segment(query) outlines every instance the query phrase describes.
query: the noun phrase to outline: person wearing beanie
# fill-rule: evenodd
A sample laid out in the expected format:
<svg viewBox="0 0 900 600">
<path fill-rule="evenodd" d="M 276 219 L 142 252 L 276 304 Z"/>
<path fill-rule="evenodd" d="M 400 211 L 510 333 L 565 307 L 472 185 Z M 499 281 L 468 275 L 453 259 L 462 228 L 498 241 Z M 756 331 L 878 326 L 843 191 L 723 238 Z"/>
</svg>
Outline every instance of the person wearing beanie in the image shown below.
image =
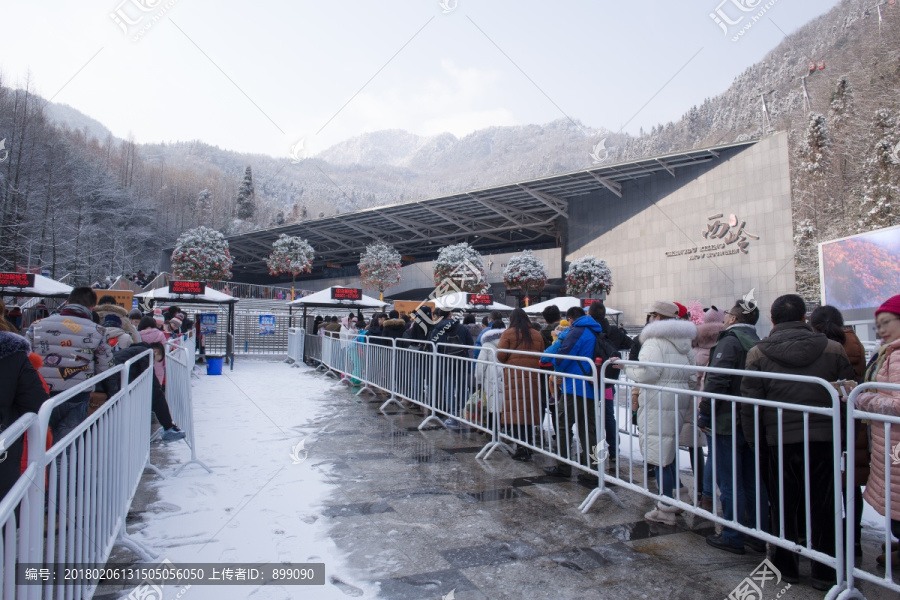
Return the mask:
<svg viewBox="0 0 900 600">
<path fill-rule="evenodd" d="M 109 295 L 105 295 L 100 297 L 97 304 L 94 309 L 99 318 L 99 324 L 103 325 L 107 315 L 113 315 L 119 317 L 119 324 L 115 325 L 131 338 L 131 342 L 136 343 L 140 341 L 140 337 L 137 332 L 136 326 L 128 319 L 128 311 L 115 303 L 115 298 Z"/>
<path fill-rule="evenodd" d="M 672 302 L 677 308 L 677 319 L 690 319 L 690 314 L 686 306 L 680 303 L 676 302 Z"/>
<path fill-rule="evenodd" d="M 889 493 L 891 508 L 890 513 L 891 531 L 895 537 L 900 537 L 900 463 L 887 456 L 891 454 L 891 450 L 900 447 L 900 427 L 891 427 L 890 440 L 886 439 L 886 429 L 883 423 L 872 421 L 870 425 L 871 439 L 871 456 L 870 471 L 863 497 L 882 515 L 886 515 L 886 497 Z M 876 331 L 882 341 L 882 345 L 866 370 L 865 381 L 883 383 L 900 384 L 900 295 L 895 295 L 883 303 L 875 312 Z M 857 396 L 855 407 L 860 410 L 892 416 L 900 416 L 900 391 L 879 388 L 864 391 Z M 890 549 L 883 548 L 883 553 L 875 559 L 878 564 L 885 565 L 889 559 L 894 569 L 900 568 L 900 546 L 895 542 Z M 890 490 L 886 490 L 886 473 L 890 470 Z"/>
<path fill-rule="evenodd" d="M 124 349 L 130 347 L 134 342 L 132 338 L 123 328 L 123 324 L 130 321 L 126 319 L 123 321 L 119 315 L 112 313 L 107 313 L 102 321 L 102 325 L 106 330 L 107 338 L 110 346 L 114 351 Z"/>
<path fill-rule="evenodd" d="M 169 326 L 169 330 L 172 335 L 177 335 L 180 333 L 182 325 L 182 318 L 174 317 L 169 320 L 168 324 Z"/>
<path fill-rule="evenodd" d="M 725 313 L 714 306 L 705 309 L 701 317 L 702 321 L 697 327 L 698 333 L 697 338 L 691 342 L 697 366 L 710 366 L 710 352 L 717 342 L 720 334 L 725 328 Z M 702 484 L 702 492 L 699 503 L 700 507 L 711 512 L 713 507 L 712 498 L 713 494 L 712 483 L 712 459 L 704 461 L 702 453 L 695 457 L 693 452 L 691 456 L 692 468 L 697 461 L 701 464 L 703 473 Z M 711 435 L 706 434 L 709 449 L 713 449 L 713 441 Z M 701 372 L 699 376 L 699 384 L 702 388 L 706 374 Z"/>
<path fill-rule="evenodd" d="M 132 309 L 128 314 L 128 319 L 132 324 L 136 331 L 139 323 L 143 316 L 140 310 L 136 309 Z"/>
</svg>

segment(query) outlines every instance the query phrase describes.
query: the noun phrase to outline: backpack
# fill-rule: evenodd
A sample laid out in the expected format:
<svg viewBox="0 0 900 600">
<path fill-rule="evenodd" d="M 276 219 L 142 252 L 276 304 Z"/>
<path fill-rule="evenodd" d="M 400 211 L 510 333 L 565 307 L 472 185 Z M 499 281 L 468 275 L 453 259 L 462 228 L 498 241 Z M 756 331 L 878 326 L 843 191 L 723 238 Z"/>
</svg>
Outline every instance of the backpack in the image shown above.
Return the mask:
<svg viewBox="0 0 900 600">
<path fill-rule="evenodd" d="M 618 357 L 619 353 L 615 346 L 604 333 L 597 333 L 590 331 L 595 337 L 593 353 L 594 360 L 600 359 L 600 363 L 606 362 L 610 357 Z M 605 376 L 609 379 L 618 379 L 619 373 L 611 363 L 606 369 Z M 584 363 L 579 361 L 578 363 L 586 376 L 588 373 Z M 600 365 L 597 364 L 598 370 Z"/>
<path fill-rule="evenodd" d="M 439 330 L 435 330 L 431 337 L 431 341 L 438 345 L 438 353 L 453 356 L 468 357 L 468 352 L 467 348 L 451 347 L 439 344 L 453 344 L 458 345 L 462 343 L 459 333 L 459 329 L 462 325 L 456 321 L 452 321 Z"/>
</svg>

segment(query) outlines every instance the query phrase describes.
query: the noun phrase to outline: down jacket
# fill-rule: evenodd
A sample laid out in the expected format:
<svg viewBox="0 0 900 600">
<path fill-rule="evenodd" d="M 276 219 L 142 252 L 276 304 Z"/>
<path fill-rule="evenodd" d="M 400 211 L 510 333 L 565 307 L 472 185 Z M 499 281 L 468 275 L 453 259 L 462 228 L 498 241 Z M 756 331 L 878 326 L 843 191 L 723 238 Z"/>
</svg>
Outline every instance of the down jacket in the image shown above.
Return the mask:
<svg viewBox="0 0 900 600">
<path fill-rule="evenodd" d="M 802 322 L 786 322 L 776 325 L 769 335 L 748 352 L 745 369 L 751 371 L 819 377 L 828 382 L 853 379 L 855 375 L 841 344 L 813 331 L 810 326 Z M 832 407 L 832 401 L 828 391 L 819 384 L 746 376 L 741 381 L 741 396 L 816 407 Z M 801 411 L 783 411 L 783 444 L 803 443 L 804 439 L 804 417 Z M 834 442 L 832 418 L 812 413 L 809 417 L 809 442 Z M 778 410 L 760 406 L 759 411 L 768 446 L 778 446 Z M 746 440 L 751 443 L 755 438 L 755 405 L 744 402 L 741 407 L 741 422 Z"/>
<path fill-rule="evenodd" d="M 105 328 L 93 322 L 90 310 L 83 306 L 72 304 L 65 306 L 59 313 L 34 323 L 26 335 L 34 351 L 44 359 L 44 365 L 40 371 L 53 394 L 69 389 L 86 380 L 107 370 L 113 366 L 113 359 Z M 115 383 L 108 379 L 103 381 L 108 394 Z"/>
<path fill-rule="evenodd" d="M 506 369 L 504 376 L 505 404 L 502 419 L 502 424 L 533 425 L 539 424 L 541 419 L 541 376 L 537 371 L 526 371 L 519 369 Z M 503 352 L 506 349 L 536 353 L 541 353 L 544 349 L 543 339 L 539 331 L 532 328 L 528 329 L 529 338 L 517 341 L 517 333 L 515 329 L 508 328 L 502 333 L 498 345 L 497 359 L 508 366 L 540 369 L 540 358 L 537 354 L 531 355 Z"/>
<path fill-rule="evenodd" d="M 114 304 L 106 304 L 102 305 L 97 305 L 93 310 L 98 314 L 100 323 L 103 324 L 106 314 L 113 314 L 119 317 L 122 322 L 121 330 L 131 337 L 131 342 L 136 343 L 142 342 L 140 336 L 128 316 L 129 312 L 122 307 Z M 121 348 L 126 348 L 131 344 L 126 342 L 123 347 L 121 336 L 116 333 L 108 332 L 110 338 L 115 337 L 119 337 L 119 344 Z"/>
<path fill-rule="evenodd" d="M 883 516 L 885 510 L 885 429 L 883 424 L 873 421 L 871 425 L 871 455 L 870 472 L 863 497 Z M 876 391 L 865 391 L 860 393 L 856 400 L 856 407 L 863 411 L 900 417 L 900 391 L 894 390 L 880 389 Z M 891 429 L 890 447 L 887 458 L 890 462 L 891 488 L 891 519 L 900 521 L 900 427 L 895 425 Z M 896 340 L 880 349 L 879 353 L 884 353 L 884 359 L 874 379 L 878 382 L 900 384 L 900 340 Z"/>
<path fill-rule="evenodd" d="M 637 414 L 637 421 L 640 432 L 641 451 L 648 464 L 667 466 L 674 461 L 678 444 L 676 433 L 682 441 L 681 445 L 693 445 L 692 441 L 695 418 L 693 395 L 644 389 L 640 396 Z M 695 366 L 695 359 L 691 345 L 697 334 L 697 327 L 689 321 L 669 319 L 653 322 L 644 327 L 640 335 L 641 348 L 638 361 L 649 363 L 663 363 L 685 366 Z M 697 372 L 693 370 L 671 369 L 660 367 L 638 365 L 625 367 L 627 376 L 636 382 L 689 390 L 697 389 Z M 689 439 L 684 439 L 686 433 Z"/>
<path fill-rule="evenodd" d="M 152 327 L 139 331 L 142 342 L 147 344 L 148 346 L 153 343 L 158 342 L 165 346 L 167 340 L 165 334 L 160 330 Z M 161 384 L 165 384 L 165 360 L 161 361 L 154 361 L 154 372 L 157 379 Z"/>
<path fill-rule="evenodd" d="M 475 362 L 475 377 L 476 385 L 481 387 L 485 399 L 487 410 L 492 413 L 498 413 L 503 411 L 504 399 L 504 372 L 496 358 L 496 352 L 500 338 L 505 329 L 488 329 L 482 337 L 482 348 L 491 350 L 481 353 L 479 357 L 480 362 Z"/>
</svg>

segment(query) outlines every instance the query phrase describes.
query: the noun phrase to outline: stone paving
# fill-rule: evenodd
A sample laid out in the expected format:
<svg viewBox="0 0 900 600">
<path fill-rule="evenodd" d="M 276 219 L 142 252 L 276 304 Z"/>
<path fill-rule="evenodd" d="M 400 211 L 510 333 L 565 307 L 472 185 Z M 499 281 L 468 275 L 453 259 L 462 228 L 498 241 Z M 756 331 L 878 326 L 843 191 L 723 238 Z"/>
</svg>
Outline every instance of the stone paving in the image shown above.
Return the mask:
<svg viewBox="0 0 900 600">
<path fill-rule="evenodd" d="M 674 527 L 645 522 L 643 516 L 653 502 L 640 494 L 614 486 L 625 508 L 603 497 L 584 515 L 577 508 L 592 487 L 584 482 L 545 476 L 541 468 L 552 463 L 549 458 L 536 454 L 531 462 L 516 462 L 498 450 L 486 461 L 474 457 L 488 440 L 484 434 L 473 430 L 451 431 L 439 427 L 417 430 L 424 417 L 420 412 L 390 408 L 386 414 L 378 411 L 384 397 L 354 396 L 356 390 L 333 381 L 322 398 L 330 412 L 307 426 L 310 467 L 319 470 L 332 489 L 323 505 L 297 516 L 301 521 L 322 523 L 353 572 L 353 582 L 331 575 L 328 582 L 349 597 L 373 596 L 358 586 L 380 590 L 378 597 L 394 600 L 455 599 L 525 600 L 548 598 L 575 599 L 725 599 L 766 557 L 751 551 L 742 557 L 708 547 L 703 538 L 714 531 L 712 522 L 682 514 Z M 825 594 L 809 587 L 809 562 L 801 559 L 801 581 L 785 590 L 786 583 L 766 586 L 762 600 L 779 597 L 791 600 L 819 599 Z M 301 389 L 323 386 L 323 377 L 304 367 L 295 371 L 298 386 L 268 400 L 273 403 L 290 401 Z M 129 517 L 129 531 L 139 526 L 142 508 L 156 500 L 152 485 L 142 484 Z M 878 541 L 873 532 L 867 532 L 864 542 L 866 563 L 873 563 Z M 863 590 L 871 600 L 894 596 L 880 588 L 864 584 Z M 289 598 L 316 598 L 315 588 L 291 589 Z M 154 447 L 152 460 L 165 468 L 168 448 Z M 105 589 L 98 597 L 116 599 L 125 591 Z M 114 559 L 126 561 L 128 552 L 117 548 Z M 282 363 L 273 363 L 265 369 L 289 369 Z M 682 480 L 689 486 L 690 473 L 682 472 Z"/>
<path fill-rule="evenodd" d="M 318 438 L 315 452 L 319 465 L 330 470 L 335 490 L 322 515 L 331 521 L 330 536 L 350 556 L 350 564 L 362 568 L 380 585 L 381 597 L 399 600 L 444 597 L 453 590 L 457 599 L 606 598 L 641 598 L 702 599 L 725 598 L 766 556 L 750 551 L 742 557 L 714 549 L 705 544 L 704 536 L 714 532 L 713 523 L 689 515 L 680 517 L 674 528 L 642 520 L 653 502 L 639 494 L 615 487 L 626 508 L 620 508 L 609 499 L 600 499 L 586 515 L 576 509 L 592 487 L 584 483 L 545 476 L 540 466 L 552 464 L 548 458 L 536 455 L 531 463 L 518 463 L 498 451 L 487 461 L 474 458 L 488 438 L 478 431 L 417 430 L 423 415 L 391 408 L 386 415 L 377 410 L 382 400 L 366 395 L 358 399 L 345 387 L 336 385 L 334 425 Z M 801 561 L 801 582 L 790 587 L 781 597 L 799 600 L 825 596 L 809 586 L 809 561 Z M 774 597 L 786 584 L 770 585 L 762 598 Z M 869 598 L 889 596 L 876 590 Z"/>
</svg>

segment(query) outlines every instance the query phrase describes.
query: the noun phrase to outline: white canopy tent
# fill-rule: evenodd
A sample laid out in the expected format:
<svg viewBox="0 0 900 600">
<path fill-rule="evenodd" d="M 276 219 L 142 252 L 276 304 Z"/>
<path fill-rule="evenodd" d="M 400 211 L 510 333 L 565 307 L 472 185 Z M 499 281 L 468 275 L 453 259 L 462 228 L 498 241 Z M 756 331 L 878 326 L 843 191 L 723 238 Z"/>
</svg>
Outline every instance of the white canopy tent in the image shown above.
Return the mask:
<svg viewBox="0 0 900 600">
<path fill-rule="evenodd" d="M 500 303 L 494 302 L 490 305 L 474 305 L 467 303 L 467 294 L 464 292 L 453 292 L 437 298 L 433 300 L 436 309 L 476 311 L 485 312 L 494 310 L 508 312 L 514 310 L 514 307 Z"/>
<path fill-rule="evenodd" d="M 560 311 L 564 316 L 568 309 L 574 306 L 581 306 L 581 299 L 569 296 L 563 296 L 541 302 L 524 308 L 524 311 L 530 315 L 540 315 L 547 306 L 556 305 Z M 619 315 L 623 312 L 606 306 L 606 317 L 618 322 Z"/>
<path fill-rule="evenodd" d="M 323 307 L 335 307 L 365 309 L 380 309 L 388 304 L 372 297 L 362 294 L 360 300 L 351 300 L 333 299 L 331 296 L 331 291 L 333 287 L 345 287 L 343 286 L 333 286 L 326 289 L 298 299 L 290 303 L 293 306 L 303 306 L 304 308 Z"/>
<path fill-rule="evenodd" d="M 135 295 L 136 298 L 142 298 L 146 300 L 154 299 L 158 302 L 204 303 L 213 304 L 228 304 L 237 303 L 238 299 L 206 286 L 204 294 L 180 294 L 170 293 L 167 287 L 162 287 Z"/>
<path fill-rule="evenodd" d="M 26 287 L 8 286 L 0 286 L 0 297 L 5 296 L 32 297 L 44 297 L 67 298 L 74 287 L 35 273 L 34 278 L 34 285 Z"/>
</svg>

